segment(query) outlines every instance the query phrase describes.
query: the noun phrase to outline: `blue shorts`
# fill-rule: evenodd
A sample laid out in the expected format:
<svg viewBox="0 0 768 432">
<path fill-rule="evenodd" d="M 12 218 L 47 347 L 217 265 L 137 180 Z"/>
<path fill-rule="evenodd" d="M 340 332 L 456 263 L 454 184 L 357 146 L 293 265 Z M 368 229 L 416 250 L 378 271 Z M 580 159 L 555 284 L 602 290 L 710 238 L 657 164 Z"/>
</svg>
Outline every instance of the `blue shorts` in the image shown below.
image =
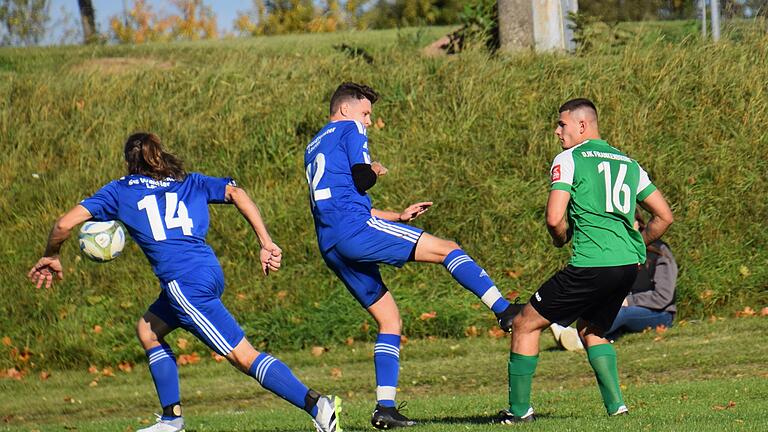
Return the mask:
<svg viewBox="0 0 768 432">
<path fill-rule="evenodd" d="M 244 338 L 244 333 L 240 326 L 223 304 L 220 299 L 224 289 L 224 277 L 221 268 L 217 267 L 202 267 L 188 273 L 177 279 L 161 283 L 162 291 L 156 301 L 149 307 L 148 311 L 155 315 L 172 328 L 180 327 L 192 333 L 212 349 L 221 355 L 227 355 Z"/>
<path fill-rule="evenodd" d="M 363 307 L 367 309 L 382 297 L 387 291 L 380 274 L 378 264 L 383 262 L 400 268 L 413 257 L 416 245 L 423 232 L 421 229 L 372 217 L 364 228 L 352 236 L 340 241 L 330 249 L 322 254 L 324 259 L 327 264 L 343 282 L 347 288 Z"/>
</svg>

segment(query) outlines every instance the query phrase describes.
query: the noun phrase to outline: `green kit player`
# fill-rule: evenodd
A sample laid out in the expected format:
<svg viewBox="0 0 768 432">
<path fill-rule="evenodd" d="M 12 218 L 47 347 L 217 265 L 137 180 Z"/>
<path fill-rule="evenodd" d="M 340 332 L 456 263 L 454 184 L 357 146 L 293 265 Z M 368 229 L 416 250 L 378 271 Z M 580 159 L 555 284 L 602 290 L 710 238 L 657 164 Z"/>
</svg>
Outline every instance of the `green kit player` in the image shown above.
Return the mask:
<svg viewBox="0 0 768 432">
<path fill-rule="evenodd" d="M 507 423 L 532 421 L 535 417 L 530 401 L 532 378 L 538 361 L 540 332 L 552 323 L 567 326 L 576 321 L 579 335 L 586 349 L 589 362 L 594 371 L 603 401 L 609 416 L 628 413 L 620 391 L 615 349 L 603 335 L 611 326 L 637 275 L 638 265 L 646 261 L 646 246 L 661 236 L 674 220 L 666 201 L 637 162 L 600 138 L 596 107 L 588 99 L 575 99 L 562 104 L 555 133 L 560 140 L 563 150 L 554 160 L 551 170 L 551 187 L 546 210 L 546 223 L 554 245 L 559 248 L 572 241 L 573 254 L 569 264 L 542 285 L 514 320 L 509 365 L 509 410 L 500 411 L 500 422 Z M 633 229 L 634 210 L 638 203 L 651 213 L 652 217 L 642 233 Z"/>
</svg>

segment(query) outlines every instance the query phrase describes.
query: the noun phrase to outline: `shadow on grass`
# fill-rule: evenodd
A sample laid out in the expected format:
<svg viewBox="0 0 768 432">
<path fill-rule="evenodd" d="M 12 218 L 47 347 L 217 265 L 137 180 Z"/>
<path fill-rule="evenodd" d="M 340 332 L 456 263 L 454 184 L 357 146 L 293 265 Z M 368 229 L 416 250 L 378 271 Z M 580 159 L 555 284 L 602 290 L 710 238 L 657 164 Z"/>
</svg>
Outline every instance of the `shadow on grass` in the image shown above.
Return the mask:
<svg viewBox="0 0 768 432">
<path fill-rule="evenodd" d="M 457 416 L 449 416 L 437 418 L 432 418 L 421 420 L 420 423 L 427 424 L 499 424 L 497 420 L 498 415 L 492 415 Z M 550 414 L 536 414 L 536 419 L 543 419 L 556 418 L 561 416 L 554 416 Z"/>
</svg>

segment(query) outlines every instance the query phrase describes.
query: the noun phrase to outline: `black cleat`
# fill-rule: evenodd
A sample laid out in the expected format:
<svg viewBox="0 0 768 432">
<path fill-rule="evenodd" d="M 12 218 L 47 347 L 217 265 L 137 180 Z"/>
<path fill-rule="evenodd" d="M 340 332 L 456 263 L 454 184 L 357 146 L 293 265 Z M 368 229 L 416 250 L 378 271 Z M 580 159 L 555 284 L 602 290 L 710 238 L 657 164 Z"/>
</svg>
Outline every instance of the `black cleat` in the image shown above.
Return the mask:
<svg viewBox="0 0 768 432">
<path fill-rule="evenodd" d="M 511 424 L 532 422 L 536 420 L 534 411 L 530 407 L 528 411 L 524 416 L 520 417 L 516 416 L 507 410 L 501 410 L 498 414 L 497 421 L 498 423 L 507 425 Z"/>
<path fill-rule="evenodd" d="M 371 423 L 375 429 L 390 429 L 400 427 L 408 427 L 416 425 L 417 422 L 406 417 L 399 412 L 398 408 L 392 407 L 384 407 L 377 404 L 375 409 L 372 414 Z M 404 408 L 404 403 L 399 406 Z"/>
<path fill-rule="evenodd" d="M 511 333 L 513 325 L 513 321 L 515 317 L 521 312 L 525 304 L 515 303 L 511 303 L 505 310 L 497 314 L 496 315 L 497 321 L 501 329 L 507 333 Z"/>
</svg>

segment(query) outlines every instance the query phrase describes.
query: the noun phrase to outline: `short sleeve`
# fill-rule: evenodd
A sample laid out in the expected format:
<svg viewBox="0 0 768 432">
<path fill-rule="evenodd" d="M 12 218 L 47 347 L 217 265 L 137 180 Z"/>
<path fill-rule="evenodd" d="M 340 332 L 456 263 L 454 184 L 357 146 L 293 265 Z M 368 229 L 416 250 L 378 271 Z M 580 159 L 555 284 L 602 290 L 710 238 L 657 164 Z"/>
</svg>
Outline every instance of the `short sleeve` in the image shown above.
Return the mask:
<svg viewBox="0 0 768 432">
<path fill-rule="evenodd" d="M 191 173 L 189 176 L 194 180 L 197 186 L 205 195 L 208 203 L 226 203 L 226 186 L 229 185 L 236 186 L 236 182 L 231 177 L 211 177 L 197 173 Z"/>
<path fill-rule="evenodd" d="M 90 212 L 94 221 L 109 221 L 118 219 L 118 181 L 112 181 L 103 187 L 92 196 L 81 201 L 80 204 Z"/>
<path fill-rule="evenodd" d="M 572 153 L 571 151 L 565 151 L 556 156 L 552 164 L 550 172 L 551 190 L 561 190 L 571 192 L 573 184 L 574 172 L 574 165 Z"/>
<path fill-rule="evenodd" d="M 646 171 L 638 164 L 639 172 L 639 178 L 637 190 L 637 195 L 636 199 L 638 202 L 642 201 L 646 198 L 652 193 L 657 190 L 656 186 L 652 183 Z"/>
<path fill-rule="evenodd" d="M 344 143 L 347 156 L 349 161 L 350 167 L 359 164 L 371 164 L 371 159 L 369 155 L 367 133 L 365 127 L 359 121 L 354 121 L 354 128 L 350 128 L 344 137 Z"/>
</svg>

